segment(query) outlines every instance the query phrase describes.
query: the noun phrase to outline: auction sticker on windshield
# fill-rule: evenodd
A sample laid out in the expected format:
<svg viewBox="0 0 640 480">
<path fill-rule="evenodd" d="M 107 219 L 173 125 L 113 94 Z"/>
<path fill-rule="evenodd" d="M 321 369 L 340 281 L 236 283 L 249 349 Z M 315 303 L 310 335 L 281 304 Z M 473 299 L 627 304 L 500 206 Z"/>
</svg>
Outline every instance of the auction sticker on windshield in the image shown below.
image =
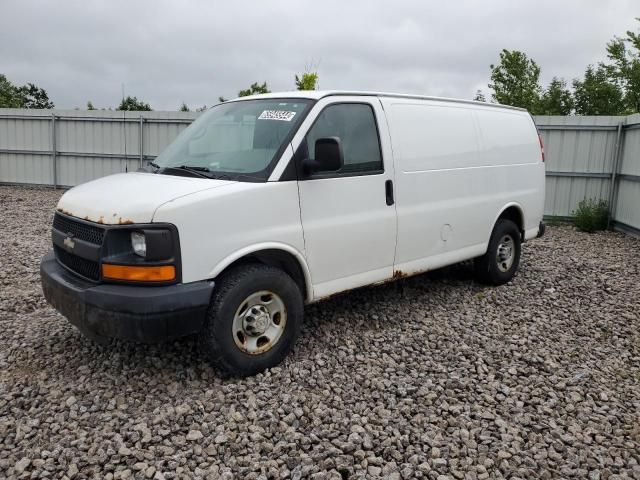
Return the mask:
<svg viewBox="0 0 640 480">
<path fill-rule="evenodd" d="M 288 122 L 292 120 L 297 113 L 292 111 L 270 110 L 264 110 L 257 119 L 286 121 Z"/>
</svg>

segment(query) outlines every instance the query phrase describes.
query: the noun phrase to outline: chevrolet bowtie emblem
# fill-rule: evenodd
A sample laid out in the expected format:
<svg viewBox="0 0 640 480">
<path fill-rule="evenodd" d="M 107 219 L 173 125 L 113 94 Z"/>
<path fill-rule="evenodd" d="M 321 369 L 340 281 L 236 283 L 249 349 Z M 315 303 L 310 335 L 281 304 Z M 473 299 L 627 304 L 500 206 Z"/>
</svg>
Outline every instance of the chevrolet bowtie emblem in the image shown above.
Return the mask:
<svg viewBox="0 0 640 480">
<path fill-rule="evenodd" d="M 66 247 L 71 250 L 74 249 L 75 245 L 75 244 L 74 240 L 70 237 L 66 237 L 63 242 Z"/>
</svg>

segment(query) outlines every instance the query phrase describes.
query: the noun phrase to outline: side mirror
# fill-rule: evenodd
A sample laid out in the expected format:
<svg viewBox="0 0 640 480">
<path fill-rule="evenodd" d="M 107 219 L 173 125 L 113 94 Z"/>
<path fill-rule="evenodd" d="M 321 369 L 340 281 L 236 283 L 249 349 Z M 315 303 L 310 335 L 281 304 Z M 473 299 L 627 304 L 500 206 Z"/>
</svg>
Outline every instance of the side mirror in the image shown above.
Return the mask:
<svg viewBox="0 0 640 480">
<path fill-rule="evenodd" d="M 317 139 L 315 143 L 315 160 L 305 159 L 303 162 L 305 173 L 310 174 L 316 172 L 327 172 L 340 170 L 344 164 L 344 159 L 340 139 L 337 137 L 327 137 Z"/>
</svg>

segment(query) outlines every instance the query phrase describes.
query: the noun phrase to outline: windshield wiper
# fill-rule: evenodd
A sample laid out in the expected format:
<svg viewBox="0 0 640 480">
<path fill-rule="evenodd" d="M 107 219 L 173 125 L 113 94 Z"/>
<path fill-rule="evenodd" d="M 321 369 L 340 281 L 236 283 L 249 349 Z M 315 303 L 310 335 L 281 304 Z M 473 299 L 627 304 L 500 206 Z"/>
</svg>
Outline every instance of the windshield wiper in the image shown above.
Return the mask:
<svg viewBox="0 0 640 480">
<path fill-rule="evenodd" d="M 194 175 L 199 176 L 205 178 L 216 178 L 209 172 L 211 172 L 209 168 L 200 166 L 192 166 L 182 165 L 180 166 L 169 166 L 163 167 L 163 170 L 179 170 L 186 171 Z"/>
<path fill-rule="evenodd" d="M 201 166 L 190 166 L 186 165 L 161 167 L 153 162 L 148 163 L 157 168 L 156 173 L 160 173 L 169 170 L 174 170 L 185 171 L 197 176 L 200 176 L 205 178 L 222 180 L 235 181 L 242 179 L 250 179 L 259 181 L 263 181 L 263 178 L 244 174 L 237 174 L 237 179 L 235 174 L 217 173 L 207 167 Z"/>
<path fill-rule="evenodd" d="M 159 165 L 152 161 L 147 164 L 155 169 L 156 173 L 161 167 Z"/>
<path fill-rule="evenodd" d="M 192 166 L 182 165 L 176 168 L 178 168 L 188 170 L 193 170 L 203 172 L 211 172 L 211 171 L 208 167 L 200 166 Z"/>
</svg>

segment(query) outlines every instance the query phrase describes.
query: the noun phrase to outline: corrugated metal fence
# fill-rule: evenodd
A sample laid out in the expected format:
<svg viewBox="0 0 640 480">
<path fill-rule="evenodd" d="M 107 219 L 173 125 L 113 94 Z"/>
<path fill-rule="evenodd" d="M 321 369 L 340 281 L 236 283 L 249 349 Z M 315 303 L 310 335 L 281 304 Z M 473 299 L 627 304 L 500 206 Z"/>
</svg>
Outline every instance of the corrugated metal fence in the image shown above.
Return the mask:
<svg viewBox="0 0 640 480">
<path fill-rule="evenodd" d="M 36 110 L 0 109 L 0 183 L 34 184 L 70 186 L 109 174 L 135 169 L 156 157 L 199 113 L 189 112 L 145 112 Z M 550 216 L 569 217 L 583 198 L 606 199 L 611 206 L 615 223 L 618 227 L 640 230 L 640 114 L 626 117 L 576 117 L 540 116 L 535 119 L 545 142 L 547 177 L 545 214 Z"/>
<path fill-rule="evenodd" d="M 197 117 L 198 113 L 186 112 L 132 112 L 110 111 L 81 111 L 0 109 L 0 183 L 39 184 L 59 186 L 72 186 L 110 174 L 138 169 L 145 161 L 152 160 L 185 128 Z"/>
<path fill-rule="evenodd" d="M 580 200 L 585 198 L 604 199 L 609 203 L 614 226 L 624 230 L 640 232 L 640 114 L 628 116 L 607 117 L 585 116 L 539 116 L 534 118 L 544 140 L 546 156 L 546 193 L 545 216 L 571 217 Z"/>
</svg>

